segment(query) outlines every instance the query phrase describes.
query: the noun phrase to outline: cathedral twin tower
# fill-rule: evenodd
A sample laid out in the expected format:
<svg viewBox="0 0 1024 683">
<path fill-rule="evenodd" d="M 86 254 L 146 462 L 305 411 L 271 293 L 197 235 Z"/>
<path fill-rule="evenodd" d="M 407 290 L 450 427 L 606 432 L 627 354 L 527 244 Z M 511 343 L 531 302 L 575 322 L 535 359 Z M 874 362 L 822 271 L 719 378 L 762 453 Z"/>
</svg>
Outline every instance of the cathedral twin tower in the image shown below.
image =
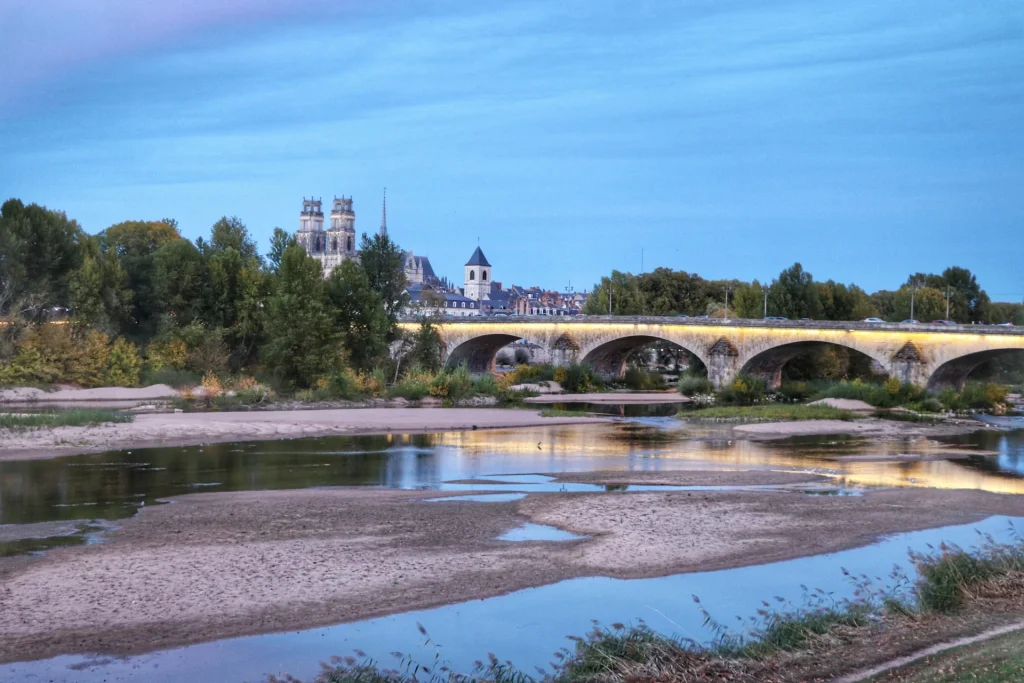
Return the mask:
<svg viewBox="0 0 1024 683">
<path fill-rule="evenodd" d="M 346 259 L 357 258 L 355 223 L 355 213 L 353 209 L 353 198 L 343 196 L 339 198 L 335 196 L 330 216 L 330 226 L 324 231 L 324 218 L 321 199 L 304 198 L 300 218 L 300 228 L 295 237 L 298 244 L 321 263 L 325 275 L 329 273 Z M 380 230 L 381 234 L 387 235 L 386 216 L 386 197 L 385 197 Z"/>
</svg>

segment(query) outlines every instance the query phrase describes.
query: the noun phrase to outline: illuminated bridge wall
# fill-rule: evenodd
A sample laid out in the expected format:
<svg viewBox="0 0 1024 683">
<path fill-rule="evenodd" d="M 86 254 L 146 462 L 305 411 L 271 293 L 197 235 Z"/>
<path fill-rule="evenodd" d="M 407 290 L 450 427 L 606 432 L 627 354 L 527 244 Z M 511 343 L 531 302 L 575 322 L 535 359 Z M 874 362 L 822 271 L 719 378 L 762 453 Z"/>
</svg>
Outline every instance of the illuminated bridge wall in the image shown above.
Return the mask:
<svg viewBox="0 0 1024 683">
<path fill-rule="evenodd" d="M 784 364 L 815 345 L 832 344 L 858 351 L 875 360 L 891 376 L 936 390 L 945 386 L 961 387 L 971 371 L 984 362 L 1001 354 L 1024 351 L 1024 328 L 962 325 L 958 326 L 879 324 L 848 322 L 769 322 L 757 320 L 701 321 L 648 317 L 597 317 L 556 319 L 549 317 L 514 317 L 494 319 L 449 319 L 437 324 L 445 344 L 445 363 L 451 368 L 465 362 L 474 373 L 493 370 L 496 353 L 505 345 L 523 339 L 550 350 L 556 363 L 585 362 L 607 376 L 622 376 L 629 355 L 648 343 L 663 340 L 688 350 L 705 364 L 710 379 L 717 387 L 729 383 L 740 373 L 762 376 L 773 387 L 780 383 Z M 401 325 L 413 330 L 419 323 L 405 320 Z"/>
</svg>

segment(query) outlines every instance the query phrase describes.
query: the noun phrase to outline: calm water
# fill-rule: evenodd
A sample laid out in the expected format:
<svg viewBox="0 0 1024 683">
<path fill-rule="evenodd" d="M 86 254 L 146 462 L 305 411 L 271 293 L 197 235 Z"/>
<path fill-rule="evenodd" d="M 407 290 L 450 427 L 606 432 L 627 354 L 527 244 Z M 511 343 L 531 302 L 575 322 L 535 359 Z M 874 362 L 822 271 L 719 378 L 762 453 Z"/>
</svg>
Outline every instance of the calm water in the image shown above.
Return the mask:
<svg viewBox="0 0 1024 683">
<path fill-rule="evenodd" d="M 126 658 L 64 656 L 34 662 L 0 665 L 0 680 L 92 683 L 123 681 L 215 683 L 265 681 L 266 674 L 291 674 L 309 680 L 319 671 L 317 662 L 358 649 L 387 666 L 398 666 L 391 653 L 397 651 L 433 666 L 435 654 L 461 672 L 473 669 L 473 662 L 492 652 L 532 674 L 534 667 L 548 667 L 555 649 L 570 644 L 564 637 L 588 633 L 594 618 L 603 624 L 644 622 L 662 632 L 701 641 L 711 638 L 691 597 L 696 594 L 719 622 L 736 625 L 735 617 L 752 618 L 763 601 L 779 596 L 792 607 L 804 604 L 801 583 L 833 594 L 836 599 L 852 597 L 853 587 L 842 571 L 883 577 L 898 563 L 911 575 L 906 550 L 924 551 L 944 540 L 969 547 L 977 541 L 977 530 L 1008 540 L 1011 521 L 1019 528 L 1024 520 L 995 516 L 977 524 L 899 534 L 877 544 L 853 550 L 757 566 L 638 580 L 599 578 L 575 579 L 501 596 L 318 629 L 229 639 Z M 417 631 L 420 623 L 428 631 L 430 643 Z M 880 587 L 886 580 L 880 577 L 873 582 Z"/>
<path fill-rule="evenodd" d="M 655 471 L 698 469 L 812 470 L 833 475 L 837 486 L 854 489 L 865 486 L 920 486 L 979 489 L 1009 493 L 1024 493 L 1024 431 L 974 434 L 945 441 L 956 448 L 995 451 L 999 455 L 919 462 L 839 462 L 829 459 L 836 456 L 865 455 L 933 454 L 941 452 L 938 444 L 928 440 L 874 442 L 851 438 L 819 437 L 767 442 L 737 441 L 724 428 L 692 427 L 671 419 L 651 419 L 598 426 L 561 426 L 416 435 L 349 437 L 223 444 L 200 447 L 133 450 L 41 460 L 0 462 L 0 525 L 59 520 L 115 520 L 134 514 L 143 504 L 150 505 L 172 496 L 198 492 L 295 488 L 317 486 L 381 486 L 402 489 L 532 491 L 562 487 L 516 476 L 514 485 L 500 481 L 500 475 L 584 472 L 598 470 Z M 446 484 L 457 480 L 489 478 L 494 485 Z M 567 490 L 594 490 L 593 486 L 567 485 Z"/>
</svg>

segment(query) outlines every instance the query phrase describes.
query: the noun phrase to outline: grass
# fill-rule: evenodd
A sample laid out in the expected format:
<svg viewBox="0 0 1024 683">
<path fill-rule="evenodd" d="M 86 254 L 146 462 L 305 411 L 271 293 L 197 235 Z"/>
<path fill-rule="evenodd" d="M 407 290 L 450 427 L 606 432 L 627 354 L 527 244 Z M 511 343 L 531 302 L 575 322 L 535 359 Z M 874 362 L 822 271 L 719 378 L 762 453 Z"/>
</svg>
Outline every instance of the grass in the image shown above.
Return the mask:
<svg viewBox="0 0 1024 683">
<path fill-rule="evenodd" d="M 571 410 L 548 408 L 550 409 L 545 409 L 540 412 L 540 416 L 552 418 L 557 417 L 582 417 L 588 415 L 583 409 L 577 410 Z"/>
<path fill-rule="evenodd" d="M 985 641 L 939 653 L 903 667 L 891 670 L 870 679 L 877 682 L 884 681 L 906 683 L 1002 683 L 1010 681 L 1024 681 L 1024 631 L 1017 631 Z"/>
<path fill-rule="evenodd" d="M 127 423 L 134 420 L 133 414 L 111 409 L 72 409 L 70 410 L 52 410 L 30 413 L 0 413 L 0 429 L 6 429 L 14 431 L 51 428 L 65 426 L 90 426 L 106 423 Z"/>
<path fill-rule="evenodd" d="M 944 419 L 940 416 L 923 414 L 912 412 L 877 410 L 872 413 L 872 417 L 894 421 L 933 424 L 940 422 Z"/>
<path fill-rule="evenodd" d="M 795 404 L 767 404 L 750 406 L 714 406 L 696 409 L 685 409 L 677 415 L 682 418 L 697 419 L 754 420 L 779 421 L 818 420 L 834 420 L 851 421 L 863 417 L 855 412 L 822 405 L 814 406 Z"/>
</svg>

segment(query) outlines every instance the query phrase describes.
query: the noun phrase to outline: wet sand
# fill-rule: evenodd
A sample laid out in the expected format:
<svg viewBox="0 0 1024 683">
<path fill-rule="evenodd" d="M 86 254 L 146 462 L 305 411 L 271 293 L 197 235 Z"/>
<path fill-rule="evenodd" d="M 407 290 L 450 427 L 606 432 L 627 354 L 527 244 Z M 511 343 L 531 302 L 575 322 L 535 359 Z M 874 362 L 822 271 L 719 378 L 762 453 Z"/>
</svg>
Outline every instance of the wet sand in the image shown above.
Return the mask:
<svg viewBox="0 0 1024 683">
<path fill-rule="evenodd" d="M 127 654 L 226 637 L 306 628 L 495 595 L 579 576 L 644 577 L 749 565 L 839 550 L 868 543 L 882 534 L 976 521 L 990 514 L 1024 515 L 1024 498 L 969 491 L 902 490 L 876 491 L 861 497 L 828 497 L 779 492 L 538 493 L 512 503 L 428 502 L 424 499 L 452 493 L 338 488 L 186 495 L 167 505 L 146 508 L 97 545 L 54 550 L 43 556 L 0 559 L 0 662 L 86 652 Z M 590 538 L 566 543 L 505 543 L 494 538 L 525 521 L 552 525 Z M 729 472 L 685 472 L 690 484 L 730 483 Z M 778 483 L 780 473 L 765 472 L 759 483 Z M 738 474 L 733 483 L 755 484 L 748 472 Z M 624 473 L 611 472 L 608 480 L 636 481 Z"/>
<path fill-rule="evenodd" d="M 63 427 L 26 431 L 0 431 L 0 460 L 46 458 L 128 448 L 189 446 L 210 443 L 363 434 L 412 433 L 522 427 L 545 425 L 607 422 L 610 418 L 590 417 L 541 417 L 539 412 L 519 409 L 451 408 L 365 408 L 357 409 L 151 414 L 137 415 L 132 423 L 106 424 L 88 427 Z"/>
</svg>

